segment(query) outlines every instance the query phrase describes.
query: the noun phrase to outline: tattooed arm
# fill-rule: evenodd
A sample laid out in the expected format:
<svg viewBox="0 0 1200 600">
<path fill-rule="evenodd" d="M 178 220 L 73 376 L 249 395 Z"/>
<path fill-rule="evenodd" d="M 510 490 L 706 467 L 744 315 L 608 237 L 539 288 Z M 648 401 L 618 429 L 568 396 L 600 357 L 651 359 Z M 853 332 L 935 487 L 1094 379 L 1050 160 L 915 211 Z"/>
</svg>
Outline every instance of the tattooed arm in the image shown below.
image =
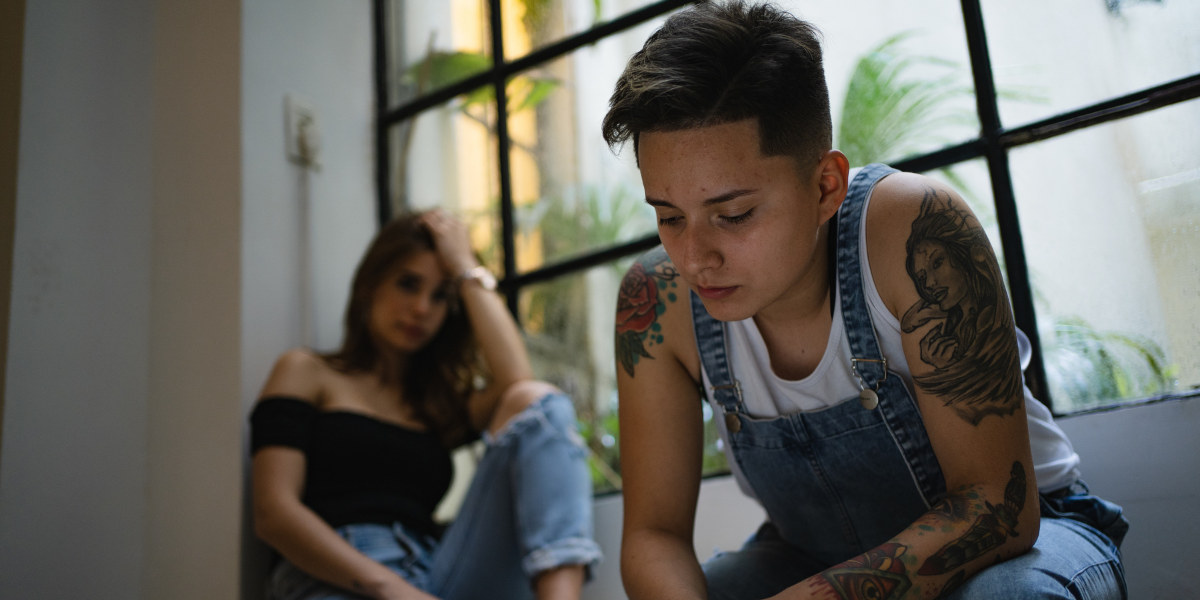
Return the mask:
<svg viewBox="0 0 1200 600">
<path fill-rule="evenodd" d="M 621 285 L 617 308 L 615 337 L 619 393 L 624 512 L 621 570 L 625 589 L 630 599 L 704 599 L 705 582 L 691 542 L 700 480 L 703 430 L 699 387 L 699 363 L 691 321 L 687 289 L 661 247 L 647 253 L 629 269 Z"/>
<path fill-rule="evenodd" d="M 933 179 L 911 174 L 896 174 L 883 179 L 874 190 L 867 217 L 867 246 L 872 275 L 883 300 L 901 323 L 904 352 L 912 373 L 924 425 L 950 491 L 946 498 L 885 544 L 823 572 L 782 593 L 779 598 L 880 599 L 941 599 L 982 569 L 1029 551 L 1037 537 L 1040 517 L 1023 403 L 1022 382 L 1011 310 L 992 248 L 965 200 Z"/>
</svg>

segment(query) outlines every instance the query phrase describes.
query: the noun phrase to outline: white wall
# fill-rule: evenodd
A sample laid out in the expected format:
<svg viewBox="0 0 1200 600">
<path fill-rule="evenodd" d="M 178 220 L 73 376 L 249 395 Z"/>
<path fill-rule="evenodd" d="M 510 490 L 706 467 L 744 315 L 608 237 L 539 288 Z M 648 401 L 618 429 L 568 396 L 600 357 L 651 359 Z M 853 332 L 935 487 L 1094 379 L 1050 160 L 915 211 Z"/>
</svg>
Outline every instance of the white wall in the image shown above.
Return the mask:
<svg viewBox="0 0 1200 600">
<path fill-rule="evenodd" d="M 288 348 L 305 345 L 328 351 L 340 344 L 343 312 L 354 267 L 376 229 L 374 162 L 371 2 L 367 0 L 243 0 L 242 110 L 243 191 L 242 220 L 242 351 L 241 408 L 244 421 L 276 357 Z M 322 141 L 320 171 L 308 171 L 287 160 L 285 149 L 284 95 L 297 93 L 316 109 Z M 248 510 L 243 515 L 242 543 L 243 547 L 242 598 L 261 598 L 268 557 L 266 547 L 254 538 Z"/>
<path fill-rule="evenodd" d="M 14 266 L 0 494 L 0 598 L 214 598 L 234 595 L 237 577 L 238 449 L 238 247 L 240 151 L 237 136 L 239 24 L 236 0 L 213 0 L 197 6 L 173 0 L 71 1 L 28 1 L 25 34 Z"/>
<path fill-rule="evenodd" d="M 151 270 L 153 2 L 149 0 L 71 2 L 27 2 L 9 355 L 0 486 L 0 598 L 127 598 L 141 587 L 146 530 L 148 371 Z"/>
</svg>

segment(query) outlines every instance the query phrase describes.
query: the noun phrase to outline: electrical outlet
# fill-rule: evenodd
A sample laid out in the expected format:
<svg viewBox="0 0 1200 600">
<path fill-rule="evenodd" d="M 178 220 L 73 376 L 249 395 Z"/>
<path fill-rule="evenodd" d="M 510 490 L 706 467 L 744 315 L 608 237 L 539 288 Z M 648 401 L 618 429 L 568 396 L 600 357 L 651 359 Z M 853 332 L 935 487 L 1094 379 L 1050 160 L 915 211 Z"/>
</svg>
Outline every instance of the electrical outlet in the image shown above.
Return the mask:
<svg viewBox="0 0 1200 600">
<path fill-rule="evenodd" d="M 287 94 L 285 98 L 286 140 L 286 148 L 288 159 L 303 166 L 315 169 L 319 168 L 319 159 L 321 140 L 318 120 L 316 111 L 309 102 L 294 94 Z"/>
</svg>

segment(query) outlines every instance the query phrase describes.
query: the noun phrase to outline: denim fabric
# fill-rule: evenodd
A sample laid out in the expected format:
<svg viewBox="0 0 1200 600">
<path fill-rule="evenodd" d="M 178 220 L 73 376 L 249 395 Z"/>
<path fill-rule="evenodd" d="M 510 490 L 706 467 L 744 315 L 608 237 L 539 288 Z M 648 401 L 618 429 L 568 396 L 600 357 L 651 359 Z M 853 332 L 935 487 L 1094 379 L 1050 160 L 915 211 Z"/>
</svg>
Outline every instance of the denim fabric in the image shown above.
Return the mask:
<svg viewBox="0 0 1200 600">
<path fill-rule="evenodd" d="M 1039 537 L 1033 549 L 1024 555 L 985 569 L 963 583 L 947 600 L 1126 600 L 1127 590 L 1119 550 L 1105 535 L 1073 517 L 1047 516 L 1044 502 Z M 768 521 L 739 551 L 717 554 L 704 565 L 710 600 L 758 600 L 772 596 L 831 566 L 815 559 L 782 540 L 774 526 Z"/>
<path fill-rule="evenodd" d="M 863 386 L 877 391 L 880 404 L 869 410 L 856 401 L 843 402 L 826 409 L 761 419 L 746 414 L 740 396 L 741 388 L 731 374 L 723 325 L 709 316 L 698 296 L 692 295 L 693 318 L 701 358 L 713 388 L 714 397 L 726 414 L 736 414 L 741 423 L 740 430 L 729 434 L 731 452 L 782 539 L 816 559 L 833 565 L 881 544 L 908 526 L 945 495 L 945 485 L 916 404 L 898 374 L 886 371 L 863 291 L 859 244 L 861 208 L 877 180 L 896 171 L 880 164 L 865 167 L 852 183 L 838 217 L 837 274 L 845 329 Z M 886 497 L 889 510 L 879 510 L 879 500 Z"/>
<path fill-rule="evenodd" d="M 515 417 L 497 436 L 484 435 L 487 446 L 457 518 L 440 541 L 416 533 L 402 525 L 358 524 L 338 528 L 338 533 L 362 553 L 392 569 L 415 586 L 445 600 L 484 598 L 533 599 L 531 580 L 535 574 L 561 565 L 580 564 L 592 567 L 602 558 L 599 546 L 592 540 L 591 485 L 583 442 L 576 431 L 574 410 L 568 396 L 550 393 Z M 277 600 L 338 600 L 362 597 L 314 579 L 283 560 L 268 582 L 268 597 Z"/>
<path fill-rule="evenodd" d="M 729 433 L 730 452 L 770 519 L 739 551 L 717 555 L 704 565 L 711 599 L 766 598 L 824 569 L 878 546 L 902 531 L 946 495 L 945 483 L 916 403 L 898 375 L 886 369 L 865 297 L 859 239 L 863 207 L 878 180 L 896 170 L 876 164 L 864 167 L 852 182 L 837 218 L 837 280 L 844 325 L 861 385 L 878 393 L 878 406 L 871 410 L 853 399 L 822 410 L 759 419 L 746 414 L 739 384 L 730 369 L 724 326 L 708 315 L 699 298 L 692 294 L 693 319 L 700 356 L 712 387 L 709 392 L 725 413 L 740 421 Z M 1095 527 L 1110 528 L 1109 535 L 1123 535 L 1120 508 L 1085 493 L 1043 502 L 1042 536 L 1031 553 L 991 568 L 964 583 L 954 598 L 996 598 L 1055 597 L 1084 590 L 1097 598 L 1124 597 L 1124 580 L 1116 545 Z M 1005 581 L 1002 593 L 991 583 Z M 1052 587 L 1056 595 L 1044 595 Z"/>
</svg>

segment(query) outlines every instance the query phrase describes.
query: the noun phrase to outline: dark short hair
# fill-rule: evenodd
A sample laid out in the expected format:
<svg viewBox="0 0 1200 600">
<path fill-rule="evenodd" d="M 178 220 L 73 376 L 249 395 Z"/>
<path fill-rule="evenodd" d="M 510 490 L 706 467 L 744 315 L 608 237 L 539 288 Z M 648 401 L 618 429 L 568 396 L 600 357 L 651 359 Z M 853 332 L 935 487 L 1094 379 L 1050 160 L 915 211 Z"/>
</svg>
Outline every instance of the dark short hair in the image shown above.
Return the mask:
<svg viewBox="0 0 1200 600">
<path fill-rule="evenodd" d="M 792 155 L 802 162 L 815 161 L 832 146 L 832 127 L 818 29 L 775 6 L 734 1 L 700 3 L 672 15 L 632 58 L 617 83 L 603 123 L 603 138 L 613 148 L 632 138 L 636 156 L 639 134 L 646 132 L 676 131 L 757 118 L 762 152 L 766 156 Z"/>
</svg>

